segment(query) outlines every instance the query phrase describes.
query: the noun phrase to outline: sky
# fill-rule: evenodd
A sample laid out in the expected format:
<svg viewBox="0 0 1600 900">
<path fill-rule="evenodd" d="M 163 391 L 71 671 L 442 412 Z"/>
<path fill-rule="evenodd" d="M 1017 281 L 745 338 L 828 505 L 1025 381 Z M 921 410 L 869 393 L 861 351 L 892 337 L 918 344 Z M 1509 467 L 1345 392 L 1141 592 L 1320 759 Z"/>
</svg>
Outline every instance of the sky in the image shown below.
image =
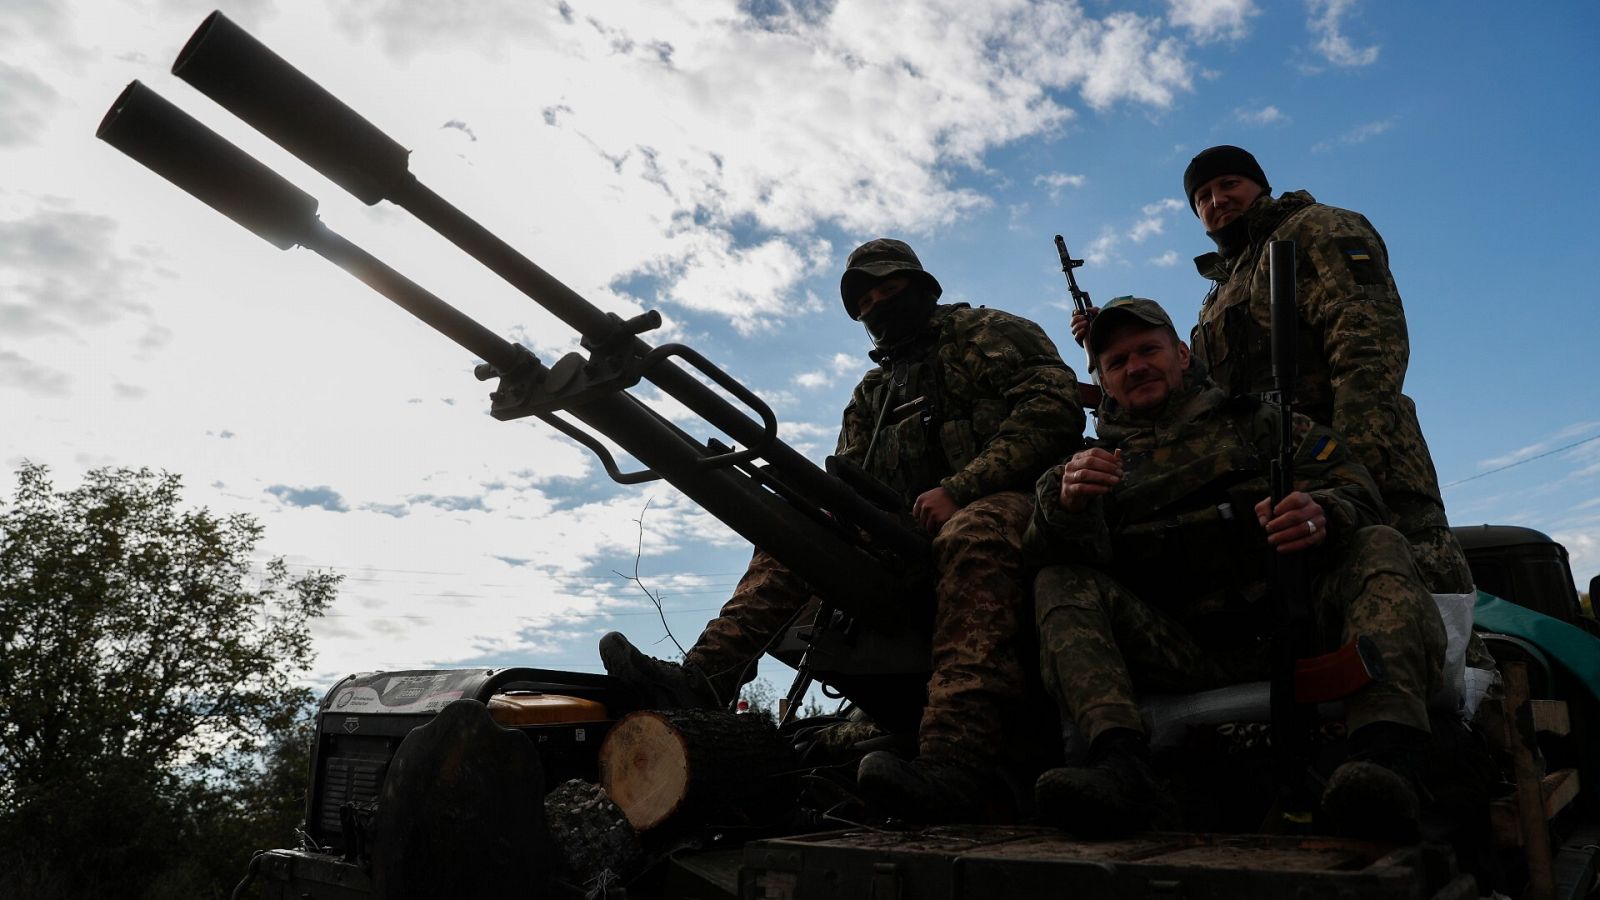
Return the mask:
<svg viewBox="0 0 1600 900">
<path fill-rule="evenodd" d="M 944 286 L 946 300 L 990 305 L 1037 320 L 1081 373 L 1053 234 L 1089 261 L 1077 278 L 1098 302 L 1128 293 L 1160 299 L 1186 331 L 1207 288 L 1190 261 L 1211 247 L 1182 197 L 1181 170 L 1199 149 L 1226 142 L 1251 148 L 1274 185 L 1364 213 L 1383 234 L 1408 313 L 1412 349 L 1406 392 L 1416 401 L 1454 524 L 1503 523 L 1539 528 L 1566 545 L 1580 586 L 1600 571 L 1600 402 L 1593 349 L 1600 323 L 1591 259 L 1600 243 L 1595 149 L 1600 140 L 1600 5 L 1574 0 L 1534 4 L 1208 1 L 726 0 L 241 1 L 223 12 L 408 148 L 416 177 L 598 306 L 626 317 L 653 308 L 665 318 L 650 342 L 685 341 L 748 385 L 776 409 L 783 438 L 820 463 L 871 345 L 839 305 L 837 281 L 850 248 L 877 235 L 907 239 Z M 63 489 L 93 466 L 145 466 L 181 474 L 190 503 L 253 516 L 266 527 L 259 554 L 344 575 L 338 603 L 316 627 L 315 686 L 365 670 L 513 664 L 596 672 L 598 636 L 619 629 L 656 656 L 676 653 L 645 590 L 661 598 L 672 634 L 686 647 L 732 590 L 750 546 L 666 485 L 615 486 L 584 449 L 535 421 L 495 422 L 469 355 L 307 249 L 276 250 L 92 136 L 126 83 L 140 80 L 319 199 L 321 221 L 548 363 L 578 347 L 569 329 L 393 205 L 365 206 L 168 72 L 179 49 L 213 6 L 181 0 L 0 0 L 0 459 L 11 474 L 25 461 L 47 464 Z M 638 393 L 700 438 L 716 433 L 646 387 Z"/>
</svg>

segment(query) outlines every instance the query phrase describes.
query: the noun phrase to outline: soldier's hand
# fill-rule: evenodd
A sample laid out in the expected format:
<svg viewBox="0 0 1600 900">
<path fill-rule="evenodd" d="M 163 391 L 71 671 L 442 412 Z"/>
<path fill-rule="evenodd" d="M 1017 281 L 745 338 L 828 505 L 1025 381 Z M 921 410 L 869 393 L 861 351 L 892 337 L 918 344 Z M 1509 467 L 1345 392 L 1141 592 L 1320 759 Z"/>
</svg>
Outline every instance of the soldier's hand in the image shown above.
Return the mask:
<svg viewBox="0 0 1600 900">
<path fill-rule="evenodd" d="M 1088 306 L 1089 315 L 1075 309 L 1072 315 L 1070 325 L 1072 336 L 1075 342 L 1081 346 L 1085 344 L 1091 316 L 1099 311 L 1098 307 Z"/>
<path fill-rule="evenodd" d="M 1099 448 L 1092 448 L 1077 452 L 1063 467 L 1060 495 L 1060 503 L 1067 511 L 1076 512 L 1083 510 L 1092 497 L 1108 494 L 1121 480 L 1123 472 L 1122 455 L 1120 450 L 1112 452 Z"/>
<path fill-rule="evenodd" d="M 1327 520 L 1323 508 L 1308 493 L 1297 491 L 1286 496 L 1278 505 L 1276 510 L 1270 510 L 1270 498 L 1263 499 L 1255 507 L 1256 516 L 1267 534 L 1268 543 L 1280 553 L 1291 553 L 1319 545 L 1327 540 Z"/>
<path fill-rule="evenodd" d="M 931 534 L 936 535 L 943 526 L 960 507 L 949 492 L 944 487 L 936 487 L 919 495 L 914 502 L 912 509 L 913 517 Z"/>
</svg>

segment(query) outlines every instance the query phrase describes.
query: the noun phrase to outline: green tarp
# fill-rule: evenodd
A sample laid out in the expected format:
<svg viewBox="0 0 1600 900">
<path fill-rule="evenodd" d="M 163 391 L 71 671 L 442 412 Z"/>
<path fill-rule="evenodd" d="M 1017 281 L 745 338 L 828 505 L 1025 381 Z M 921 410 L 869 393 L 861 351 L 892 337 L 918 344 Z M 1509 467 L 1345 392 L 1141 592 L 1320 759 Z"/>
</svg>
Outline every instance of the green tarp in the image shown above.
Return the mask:
<svg viewBox="0 0 1600 900">
<path fill-rule="evenodd" d="M 1554 663 L 1583 687 L 1596 701 L 1600 703 L 1600 638 L 1577 627 L 1478 590 L 1474 610 L 1474 626 L 1480 629 L 1521 638 L 1535 645 Z"/>
</svg>

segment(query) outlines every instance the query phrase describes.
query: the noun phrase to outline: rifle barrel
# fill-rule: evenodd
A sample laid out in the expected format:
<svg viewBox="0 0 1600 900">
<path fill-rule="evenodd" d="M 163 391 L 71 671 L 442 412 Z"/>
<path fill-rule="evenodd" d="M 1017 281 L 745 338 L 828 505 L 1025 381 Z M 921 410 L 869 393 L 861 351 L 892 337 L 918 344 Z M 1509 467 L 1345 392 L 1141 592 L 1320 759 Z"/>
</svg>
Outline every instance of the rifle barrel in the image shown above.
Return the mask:
<svg viewBox="0 0 1600 900">
<path fill-rule="evenodd" d="M 1294 450 L 1292 413 L 1297 374 L 1298 309 L 1296 303 L 1296 274 L 1295 241 L 1277 240 L 1268 244 L 1271 342 L 1271 374 L 1282 412 L 1279 423 L 1279 461 L 1272 488 L 1274 506 L 1293 490 L 1292 466 Z"/>
</svg>

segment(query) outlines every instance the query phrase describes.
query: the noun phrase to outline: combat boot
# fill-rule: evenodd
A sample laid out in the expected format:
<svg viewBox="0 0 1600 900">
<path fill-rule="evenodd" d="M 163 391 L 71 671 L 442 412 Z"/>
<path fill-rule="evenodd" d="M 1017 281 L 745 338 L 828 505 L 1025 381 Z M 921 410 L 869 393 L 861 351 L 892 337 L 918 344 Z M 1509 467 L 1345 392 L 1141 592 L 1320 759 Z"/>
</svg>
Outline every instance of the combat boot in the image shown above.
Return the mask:
<svg viewBox="0 0 1600 900">
<path fill-rule="evenodd" d="M 608 674 L 620 680 L 645 709 L 681 709 L 686 708 L 713 709 L 722 706 L 709 678 L 694 665 L 669 662 L 645 655 L 631 644 L 625 636 L 614 631 L 603 636 L 599 643 L 600 658 Z"/>
<path fill-rule="evenodd" d="M 998 789 L 998 779 L 984 777 L 978 767 L 926 756 L 909 761 L 888 750 L 878 750 L 865 755 L 858 765 L 857 784 L 862 796 L 874 808 L 889 815 L 919 823 L 975 822 L 982 818 L 986 802 Z"/>
<path fill-rule="evenodd" d="M 1336 835 L 1395 843 L 1411 843 L 1419 840 L 1421 811 L 1417 775 L 1421 758 L 1429 740 L 1427 732 L 1390 722 L 1377 722 L 1356 730 L 1350 737 L 1351 755 L 1331 776 L 1321 798 L 1321 812 L 1325 829 Z"/>
<path fill-rule="evenodd" d="M 1101 736 L 1091 747 L 1088 765 L 1050 769 L 1039 776 L 1033 791 L 1039 819 L 1085 838 L 1099 839 L 1123 836 L 1141 831 L 1178 828 L 1178 807 L 1166 787 L 1150 768 L 1148 747 L 1144 736 L 1127 729 L 1116 729 Z"/>
</svg>

